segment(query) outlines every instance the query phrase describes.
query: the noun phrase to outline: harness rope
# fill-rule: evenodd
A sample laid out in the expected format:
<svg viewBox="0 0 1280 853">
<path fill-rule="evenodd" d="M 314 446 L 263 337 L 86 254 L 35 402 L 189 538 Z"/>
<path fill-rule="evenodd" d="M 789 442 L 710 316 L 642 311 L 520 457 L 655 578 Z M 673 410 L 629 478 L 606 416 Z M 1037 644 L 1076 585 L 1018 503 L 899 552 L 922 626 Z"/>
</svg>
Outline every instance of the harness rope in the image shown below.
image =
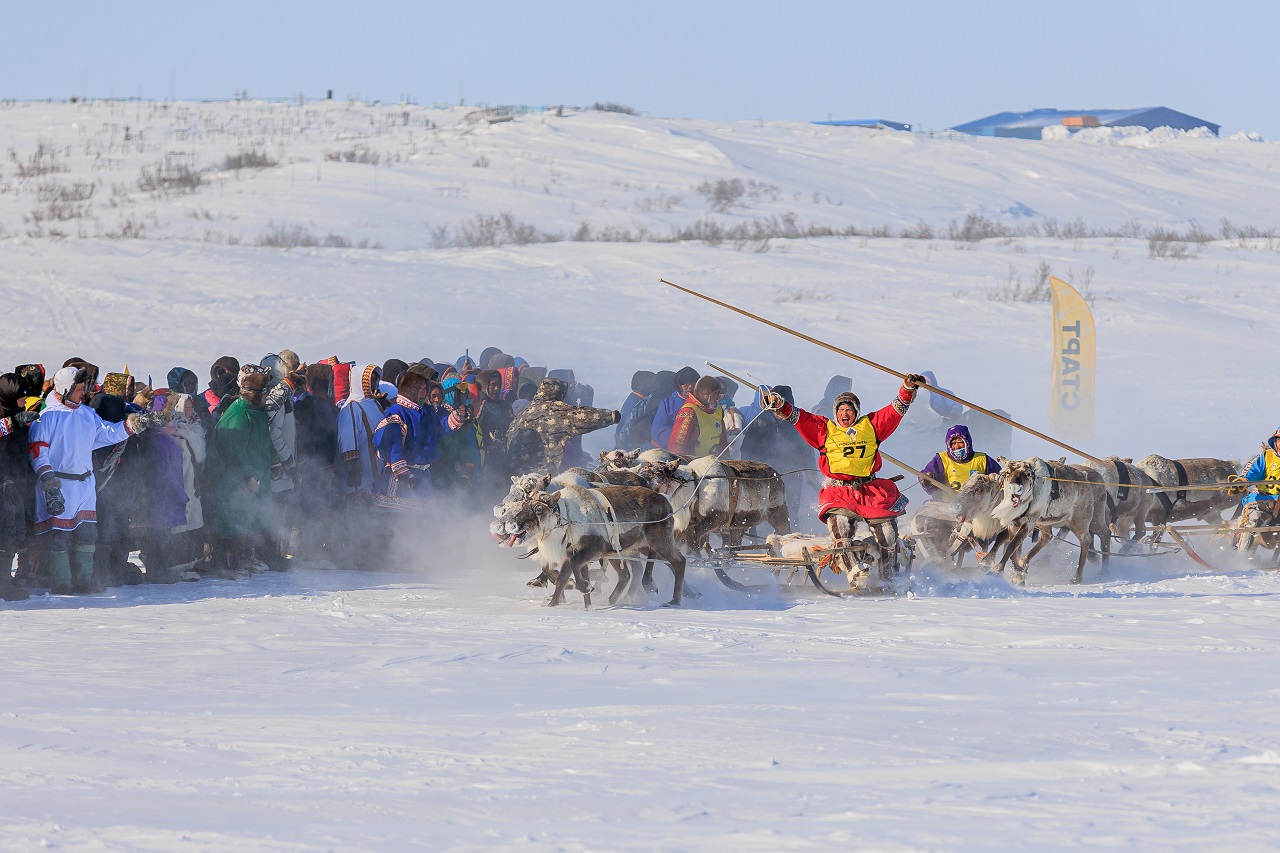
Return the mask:
<svg viewBox="0 0 1280 853">
<path fill-rule="evenodd" d="M 1237 489 L 1244 490 L 1254 486 L 1267 485 L 1280 485 L 1280 480 L 1267 480 L 1255 481 L 1241 480 L 1232 482 L 1211 484 L 1166 486 L 1144 486 L 1131 483 L 1122 483 L 1098 482 L 1074 479 L 1049 477 L 1043 477 L 1039 479 L 1056 482 L 1077 483 L 1099 486 L 1125 488 L 1150 493 L 1177 492 L 1194 490 L 1217 491 Z"/>
</svg>

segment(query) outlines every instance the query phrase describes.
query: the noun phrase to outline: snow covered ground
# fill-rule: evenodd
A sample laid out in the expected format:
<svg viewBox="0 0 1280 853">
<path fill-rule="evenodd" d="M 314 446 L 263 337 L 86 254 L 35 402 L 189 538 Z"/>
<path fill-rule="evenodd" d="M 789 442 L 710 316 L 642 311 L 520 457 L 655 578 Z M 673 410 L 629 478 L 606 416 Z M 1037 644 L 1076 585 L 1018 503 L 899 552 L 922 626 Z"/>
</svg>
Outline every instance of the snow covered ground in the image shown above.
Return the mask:
<svg viewBox="0 0 1280 853">
<path fill-rule="evenodd" d="M 1180 556 L 1117 559 L 1069 587 L 1069 548 L 1033 567 L 1026 591 L 974 574 L 917 576 L 911 595 L 883 601 L 743 596 L 695 574 L 700 597 L 673 611 L 641 598 L 615 609 L 543 608 L 544 593 L 523 586 L 530 569 L 487 541 L 484 520 L 389 572 L 302 565 L 285 574 L 0 606 L 7 655 L 0 667 L 0 847 L 130 850 L 215 849 L 929 849 L 1113 847 L 1262 849 L 1278 838 L 1280 575 L 1238 567 L 1208 575 Z M 902 370 L 933 369 L 952 390 L 1048 432 L 1049 304 L 1024 298 L 1046 267 L 1090 294 L 1098 329 L 1097 454 L 1250 457 L 1280 418 L 1268 385 L 1280 316 L 1275 212 L 1280 146 L 1162 133 L 1045 140 L 948 139 L 782 123 L 677 121 L 599 114 L 531 115 L 491 126 L 451 112 L 392 105 L 102 104 L 0 106 L 9 155 L 0 174 L 0 277 L 11 321 L 0 364 L 78 356 L 159 379 L 176 363 L 201 373 L 224 351 L 248 359 L 289 346 L 308 359 L 449 358 L 493 344 L 549 367 L 573 367 L 605 406 L 619 404 L 632 371 L 713 362 L 795 386 L 801 404 L 815 403 L 832 373 L 851 375 L 864 402 L 887 401 L 896 382 L 658 285 L 665 276 Z M 671 231 L 709 221 L 724 227 L 791 214 L 800 222 L 869 235 L 801 240 L 668 242 Z M 181 177 L 181 165 L 203 174 L 194 193 L 140 189 L 143 168 Z M 973 213 L 1010 233 L 978 242 L 946 236 Z M 205 170 L 246 149 L 278 162 L 265 170 Z M 337 245 L 285 249 L 253 245 L 283 229 Z M 1212 242 L 1147 240 L 1155 227 L 1212 231 Z M 715 182 L 739 179 L 744 193 L 721 212 L 713 208 Z M 22 177 L 43 143 L 64 170 Z M 492 217 L 499 246 L 460 246 Z M 1035 441 L 1016 439 L 1016 453 L 1059 455 Z M 590 241 L 543 241 L 586 224 Z M 646 242 L 597 241 L 611 227 Z M 1078 218 L 1096 236 L 1060 236 Z M 901 236 L 925 222 L 935 237 Z"/>
</svg>

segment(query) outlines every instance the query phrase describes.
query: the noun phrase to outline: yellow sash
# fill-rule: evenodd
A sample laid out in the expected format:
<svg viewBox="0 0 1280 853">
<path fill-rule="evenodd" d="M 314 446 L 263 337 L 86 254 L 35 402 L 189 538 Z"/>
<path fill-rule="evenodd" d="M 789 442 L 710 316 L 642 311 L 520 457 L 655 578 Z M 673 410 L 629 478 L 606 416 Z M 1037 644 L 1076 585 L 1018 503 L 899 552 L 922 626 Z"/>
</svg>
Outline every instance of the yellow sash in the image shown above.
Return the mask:
<svg viewBox="0 0 1280 853">
<path fill-rule="evenodd" d="M 695 415 L 698 426 L 698 438 L 691 455 L 698 456 L 703 456 L 715 453 L 719 451 L 722 435 L 724 431 L 723 410 L 718 407 L 711 413 L 706 412 L 694 402 L 687 402 L 683 408 L 691 410 Z"/>
</svg>

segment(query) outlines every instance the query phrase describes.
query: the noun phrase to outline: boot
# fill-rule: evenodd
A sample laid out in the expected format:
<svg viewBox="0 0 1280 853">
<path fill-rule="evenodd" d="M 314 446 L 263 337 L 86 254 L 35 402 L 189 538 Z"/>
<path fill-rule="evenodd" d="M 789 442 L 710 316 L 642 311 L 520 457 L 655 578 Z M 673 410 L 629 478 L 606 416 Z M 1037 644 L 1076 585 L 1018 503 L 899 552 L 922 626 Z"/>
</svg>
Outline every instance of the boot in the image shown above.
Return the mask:
<svg viewBox="0 0 1280 853">
<path fill-rule="evenodd" d="M 45 553 L 44 560 L 50 579 L 50 593 L 59 595 L 72 593 L 72 579 L 69 553 L 65 551 L 51 551 Z"/>
<path fill-rule="evenodd" d="M 14 561 L 14 554 L 10 552 L 0 552 L 0 600 L 9 601 L 24 601 L 29 597 L 28 592 L 16 583 L 9 571 Z"/>
<path fill-rule="evenodd" d="M 94 555 L 95 547 L 91 545 L 77 545 L 71 551 L 69 557 L 70 566 L 73 578 L 73 587 L 76 592 L 83 593 L 100 593 L 106 588 L 94 579 Z"/>
</svg>

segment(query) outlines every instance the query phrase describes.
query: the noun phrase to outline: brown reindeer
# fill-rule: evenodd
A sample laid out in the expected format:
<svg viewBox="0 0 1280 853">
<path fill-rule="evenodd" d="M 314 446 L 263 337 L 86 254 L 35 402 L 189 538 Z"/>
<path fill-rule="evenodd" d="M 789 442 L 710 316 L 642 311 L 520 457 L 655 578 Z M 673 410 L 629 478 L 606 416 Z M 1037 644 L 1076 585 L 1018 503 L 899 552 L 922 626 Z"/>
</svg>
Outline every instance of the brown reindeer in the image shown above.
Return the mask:
<svg viewBox="0 0 1280 853">
<path fill-rule="evenodd" d="M 650 489 L 628 486 L 606 486 L 595 489 L 567 486 L 554 494 L 543 493 L 507 507 L 506 513 L 491 525 L 491 532 L 503 547 L 512 548 L 527 544 L 536 546 L 537 556 L 544 569 L 558 578 L 549 605 L 559 605 L 570 577 L 584 594 L 584 606 L 591 607 L 591 588 L 586 574 L 589 563 L 616 555 L 641 557 L 651 560 L 663 560 L 671 566 L 674 577 L 674 591 L 669 606 L 678 606 L 682 599 L 686 560 L 676 545 L 671 508 L 665 498 Z M 623 562 L 618 562 L 619 581 L 609 599 L 615 604 L 630 582 L 630 573 Z"/>
<path fill-rule="evenodd" d="M 667 497 L 675 517 L 677 535 L 688 553 L 707 550 L 711 534 L 716 533 L 729 545 L 739 545 L 743 534 L 750 527 L 768 522 L 777 533 L 789 533 L 791 529 L 783 482 L 772 468 L 762 463 L 735 461 L 736 469 L 713 456 L 704 456 L 685 464 L 675 461 L 640 466 L 637 470 L 651 488 Z"/>
<path fill-rule="evenodd" d="M 1212 524 L 1221 524 L 1223 511 L 1234 509 L 1239 503 L 1239 496 L 1226 490 L 1187 489 L 1183 490 L 1174 487 L 1223 483 L 1237 472 L 1237 464 L 1231 461 L 1208 458 L 1170 459 L 1153 454 L 1138 461 L 1135 466 L 1144 472 L 1158 485 L 1169 490 L 1154 493 L 1159 504 L 1151 515 L 1151 520 L 1159 526 L 1179 521 L 1197 519 Z M 1152 538 L 1153 545 L 1160 540 L 1163 530 L 1157 529 Z"/>
<path fill-rule="evenodd" d="M 1093 469 L 1033 457 L 1027 460 L 1011 461 L 999 475 L 1003 491 L 1003 500 L 990 512 L 1001 528 L 987 561 L 990 565 L 997 549 L 1003 545 L 1005 550 L 996 565 L 999 572 L 1012 557 L 1014 584 L 1023 585 L 1029 563 L 1053 539 L 1053 528 L 1066 527 L 1075 535 L 1080 545 L 1080 554 L 1073 583 L 1080 583 L 1094 536 L 1100 537 L 1104 566 L 1109 557 L 1110 537 L 1106 522 L 1105 488 L 1101 476 Z M 1032 529 L 1039 529 L 1040 539 L 1024 558 L 1019 556 L 1020 545 Z"/>
<path fill-rule="evenodd" d="M 1149 475 L 1135 464 L 1132 459 L 1109 456 L 1103 459 L 1103 464 L 1087 463 L 1088 466 L 1098 471 L 1104 481 L 1107 494 L 1106 501 L 1111 531 L 1121 540 L 1127 540 L 1126 544 L 1139 542 L 1144 536 L 1147 523 L 1156 517 L 1160 509 L 1160 498 L 1149 489 L 1158 484 Z"/>
</svg>

